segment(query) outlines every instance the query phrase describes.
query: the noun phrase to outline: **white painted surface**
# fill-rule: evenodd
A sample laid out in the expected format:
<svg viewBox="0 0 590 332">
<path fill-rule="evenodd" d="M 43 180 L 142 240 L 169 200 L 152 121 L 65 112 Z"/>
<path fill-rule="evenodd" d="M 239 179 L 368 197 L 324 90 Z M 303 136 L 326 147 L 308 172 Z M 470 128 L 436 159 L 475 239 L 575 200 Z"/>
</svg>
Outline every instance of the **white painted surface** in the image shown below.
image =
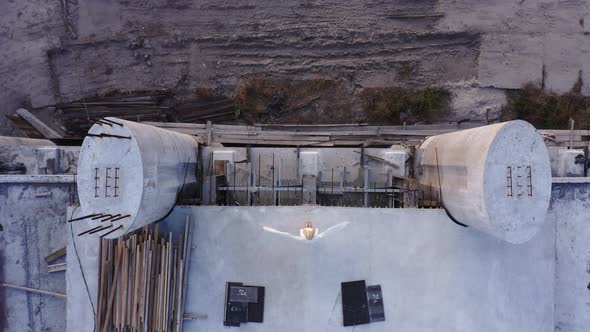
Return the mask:
<svg viewBox="0 0 590 332">
<path fill-rule="evenodd" d="M 581 155 L 583 158 L 584 154 L 584 151 L 580 149 L 569 149 L 561 147 L 548 147 L 551 165 L 552 177 L 584 177 L 584 163 L 576 163 L 576 157 Z"/>
<path fill-rule="evenodd" d="M 315 151 L 304 151 L 300 153 L 300 175 L 317 176 L 319 171 L 319 152 Z"/>
</svg>

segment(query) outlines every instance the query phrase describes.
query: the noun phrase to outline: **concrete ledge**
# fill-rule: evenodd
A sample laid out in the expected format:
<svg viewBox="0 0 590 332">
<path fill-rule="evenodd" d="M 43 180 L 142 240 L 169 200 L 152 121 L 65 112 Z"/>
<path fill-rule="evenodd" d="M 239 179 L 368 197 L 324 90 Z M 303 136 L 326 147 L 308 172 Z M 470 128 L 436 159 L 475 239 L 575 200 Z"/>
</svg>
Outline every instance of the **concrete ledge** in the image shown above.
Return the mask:
<svg viewBox="0 0 590 332">
<path fill-rule="evenodd" d="M 63 174 L 61 175 L 0 175 L 0 184 L 75 184 L 76 182 L 75 176 L 72 174 Z"/>
<path fill-rule="evenodd" d="M 552 183 L 556 184 L 563 183 L 590 183 L 590 177 L 553 177 L 552 179 Z"/>
</svg>

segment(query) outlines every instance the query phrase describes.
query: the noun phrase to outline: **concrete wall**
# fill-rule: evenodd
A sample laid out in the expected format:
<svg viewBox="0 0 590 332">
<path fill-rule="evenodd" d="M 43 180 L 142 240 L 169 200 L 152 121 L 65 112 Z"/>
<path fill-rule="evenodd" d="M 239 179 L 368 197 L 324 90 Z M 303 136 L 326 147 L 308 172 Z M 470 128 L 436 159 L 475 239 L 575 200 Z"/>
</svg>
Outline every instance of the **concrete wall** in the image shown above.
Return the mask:
<svg viewBox="0 0 590 332">
<path fill-rule="evenodd" d="M 442 10 L 447 14 L 439 26 L 452 30 L 475 29 L 482 32 L 478 71 L 479 86 L 513 89 L 528 81 L 543 81 L 546 87 L 562 92 L 570 91 L 577 79 L 580 71 L 585 82 L 590 82 L 590 69 L 586 60 L 590 51 L 590 19 L 590 3 L 586 0 L 560 1 L 536 0 L 515 1 L 505 0 L 477 1 L 468 0 L 440 1 Z M 590 94 L 590 85 L 586 84 L 583 89 L 586 95 Z"/>
<path fill-rule="evenodd" d="M 490 1 L 460 0 L 381 1 L 369 0 L 352 2 L 307 0 L 287 1 L 248 0 L 236 3 L 219 0 L 131 1 L 102 0 L 56 1 L 27 0 L 6 2 L 0 15 L 0 59 L 0 114 L 12 112 L 20 105 L 42 106 L 117 89 L 125 90 L 170 88 L 178 92 L 189 92 L 194 86 L 208 86 L 231 95 L 239 78 L 256 76 L 295 79 L 324 78 L 344 81 L 342 95 L 354 94 L 364 88 L 397 85 L 444 85 L 456 92 L 454 105 L 456 117 L 483 118 L 487 110 L 494 116 L 504 101 L 503 89 L 517 88 L 526 81 L 543 80 L 547 87 L 563 92 L 570 90 L 580 71 L 586 82 L 590 81 L 588 54 L 590 50 L 590 6 L 587 0 L 556 1 L 544 0 L 494 0 Z M 0 134 L 14 133 L 1 116 Z M 583 93 L 590 94 L 590 85 L 585 84 Z"/>
<path fill-rule="evenodd" d="M 91 331 L 95 332 L 95 322 L 97 302 L 100 246 L 98 237 L 86 237 L 82 238 L 75 235 L 88 229 L 87 224 L 75 223 L 65 224 L 63 229 L 67 244 L 67 262 L 68 268 L 66 272 L 67 304 L 65 312 L 66 326 L 68 332 L 78 332 Z M 69 207 L 67 213 L 73 219 L 81 216 L 79 207 Z"/>
<path fill-rule="evenodd" d="M 590 183 L 569 183 L 565 182 L 553 185 L 553 199 L 549 217 L 556 221 L 556 244 L 555 307 L 555 332 L 586 332 L 590 324 L 590 221 Z"/>
<path fill-rule="evenodd" d="M 73 146 L 40 146 L 7 144 L 6 146 L 0 142 L 0 162 L 10 165 L 22 164 L 26 170 L 26 174 L 73 174 L 77 172 L 77 165 L 79 152 L 80 148 Z"/>
<path fill-rule="evenodd" d="M 9 163 L 23 163 L 26 169 L 26 174 L 13 177 L 32 181 L 42 179 L 44 174 L 62 174 L 62 179 L 70 177 L 67 184 L 48 178 L 48 183 L 8 183 L 12 175 L 0 175 L 0 281 L 19 286 L 24 286 L 61 293 L 66 293 L 65 272 L 49 273 L 44 258 L 55 251 L 66 246 L 66 237 L 64 231 L 67 207 L 76 199 L 76 189 L 73 176 L 67 176 L 62 173 L 75 174 L 79 147 L 58 147 L 46 141 L 15 142 L 9 139 L 0 138 L 0 162 Z M 66 307 L 66 299 L 0 287 L 0 331 L 64 331 L 66 323 L 64 315 Z M 50 264 L 64 263 L 63 257 Z"/>
<path fill-rule="evenodd" d="M 196 224 L 186 311 L 207 314 L 207 319 L 187 322 L 187 330 L 221 331 L 223 286 L 225 281 L 235 281 L 266 286 L 268 297 L 264 323 L 243 325 L 242 330 L 283 330 L 287 325 L 298 331 L 308 328 L 307 318 L 326 330 L 339 329 L 341 320 L 338 294 L 340 281 L 364 279 L 370 284 L 381 284 L 383 288 L 387 321 L 360 328 L 369 330 L 424 331 L 550 331 L 585 332 L 590 321 L 587 286 L 590 281 L 588 243 L 590 229 L 588 219 L 590 185 L 581 178 L 555 180 L 550 211 L 543 231 L 525 245 L 512 245 L 468 228 L 458 228 L 437 210 L 326 208 L 291 207 L 275 208 L 217 207 L 177 208 L 165 223 L 171 226 L 187 214 L 194 216 Z M 68 309 L 70 331 L 91 331 L 92 311 L 76 264 L 69 264 L 71 304 Z M 339 222 L 350 221 L 351 225 L 330 237 L 315 243 L 301 243 L 261 231 L 262 224 L 295 234 L 301 220 L 307 217 L 322 229 Z M 93 250 L 79 247 L 88 276 L 96 274 Z M 91 297 L 97 290 L 90 288 Z"/>
<path fill-rule="evenodd" d="M 64 293 L 66 287 L 65 272 L 48 273 L 44 257 L 66 245 L 66 237 L 64 232 L 66 209 L 70 202 L 70 195 L 76 188 L 65 185 L 14 185 L 0 184 L 0 280 L 6 283 Z M 66 304 L 66 299 L 0 287 L 0 330 L 29 332 L 46 331 L 64 331 L 66 323 L 64 315 Z M 65 262 L 63 258 L 52 263 Z"/>
</svg>

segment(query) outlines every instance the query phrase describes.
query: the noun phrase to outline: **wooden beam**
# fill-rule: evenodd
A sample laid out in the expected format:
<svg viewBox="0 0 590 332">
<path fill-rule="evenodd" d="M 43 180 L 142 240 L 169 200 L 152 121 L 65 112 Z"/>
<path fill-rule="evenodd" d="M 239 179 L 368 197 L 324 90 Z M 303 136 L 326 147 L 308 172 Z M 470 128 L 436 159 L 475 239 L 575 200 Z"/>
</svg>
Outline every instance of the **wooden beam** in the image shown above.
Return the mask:
<svg viewBox="0 0 590 332">
<path fill-rule="evenodd" d="M 7 288 L 22 290 L 35 293 L 53 296 L 55 297 L 66 298 L 66 294 L 49 291 L 33 288 L 22 286 L 15 285 L 4 283 L 2 283 L 1 286 Z"/>
<path fill-rule="evenodd" d="M 66 255 L 66 247 L 63 247 L 53 252 L 47 256 L 45 258 L 46 263 L 50 263 L 58 258 Z"/>
<path fill-rule="evenodd" d="M 18 108 L 16 112 L 21 118 L 29 123 L 37 130 L 46 138 L 51 139 L 58 139 L 63 137 L 54 130 L 48 126 L 34 115 L 27 110 L 22 108 Z"/>
<path fill-rule="evenodd" d="M 48 272 L 51 273 L 63 271 L 66 271 L 66 267 L 67 267 L 66 263 L 60 263 L 58 264 L 48 265 L 47 268 L 48 268 Z"/>
</svg>

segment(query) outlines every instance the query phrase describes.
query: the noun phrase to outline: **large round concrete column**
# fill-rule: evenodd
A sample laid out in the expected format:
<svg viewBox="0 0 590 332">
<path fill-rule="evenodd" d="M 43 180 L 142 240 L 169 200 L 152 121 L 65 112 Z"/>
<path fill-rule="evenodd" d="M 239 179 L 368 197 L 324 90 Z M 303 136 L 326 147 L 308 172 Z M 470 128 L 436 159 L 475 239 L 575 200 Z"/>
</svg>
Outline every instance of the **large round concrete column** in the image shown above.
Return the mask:
<svg viewBox="0 0 590 332">
<path fill-rule="evenodd" d="M 457 221 L 498 237 L 512 243 L 523 243 L 532 238 L 543 225 L 549 204 L 551 189 L 551 173 L 548 152 L 543 140 L 531 124 L 518 120 L 429 137 L 419 148 L 418 177 L 421 184 L 441 192 L 443 204 L 449 214 Z"/>
<path fill-rule="evenodd" d="M 116 229 L 113 233 L 108 233 L 107 238 L 115 238 L 165 217 L 172 209 L 176 201 L 178 193 L 186 186 L 195 182 L 195 172 L 198 144 L 195 137 L 137 123 L 114 118 L 108 118 L 100 123 L 92 126 L 82 145 L 79 158 L 77 183 L 82 215 L 98 215 L 84 219 L 90 229 L 100 226 L 109 227 L 94 234 L 103 235 Z"/>
</svg>

